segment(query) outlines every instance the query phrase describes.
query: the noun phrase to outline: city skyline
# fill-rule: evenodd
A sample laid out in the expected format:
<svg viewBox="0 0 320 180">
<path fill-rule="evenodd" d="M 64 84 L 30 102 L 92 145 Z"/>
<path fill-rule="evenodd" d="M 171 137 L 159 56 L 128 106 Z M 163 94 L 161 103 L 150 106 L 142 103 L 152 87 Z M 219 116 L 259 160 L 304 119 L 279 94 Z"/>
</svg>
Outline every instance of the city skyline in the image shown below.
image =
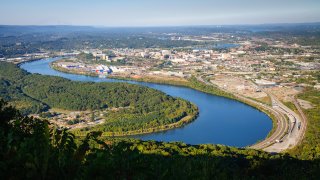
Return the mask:
<svg viewBox="0 0 320 180">
<path fill-rule="evenodd" d="M 80 0 L 78 1 L 72 0 L 66 1 L 58 0 L 53 2 L 49 1 L 32 0 L 30 1 L 5 0 L 1 2 L 0 13 L 0 24 L 7 25 L 78 25 L 101 26 L 114 26 L 118 27 L 125 26 L 174 26 L 197 25 L 227 25 L 250 24 L 296 23 L 313 22 L 320 22 L 320 1 L 312 0 L 301 1 L 297 0 L 283 0 L 280 2 L 273 0 L 265 2 L 249 0 L 237 1 L 238 0 L 216 1 L 203 0 L 197 1 L 192 1 L 188 0 L 184 1 L 178 0 L 173 1 L 165 0 L 161 1 L 149 0 L 139 0 L 135 1 L 123 0 L 116 1 L 112 0 L 107 2 L 99 0 L 89 1 Z"/>
</svg>

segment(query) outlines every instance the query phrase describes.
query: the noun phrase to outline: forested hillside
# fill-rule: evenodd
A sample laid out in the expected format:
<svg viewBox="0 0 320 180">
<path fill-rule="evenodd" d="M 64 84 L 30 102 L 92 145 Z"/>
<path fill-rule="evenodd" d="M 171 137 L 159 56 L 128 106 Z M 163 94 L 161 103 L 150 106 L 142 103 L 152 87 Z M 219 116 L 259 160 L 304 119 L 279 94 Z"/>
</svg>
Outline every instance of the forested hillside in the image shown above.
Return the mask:
<svg viewBox="0 0 320 180">
<path fill-rule="evenodd" d="M 298 98 L 308 101 L 312 103 L 312 108 L 308 109 L 303 109 L 305 115 L 306 115 L 308 123 L 307 128 L 307 130 L 303 140 L 302 141 L 298 146 L 293 149 L 289 150 L 289 153 L 298 157 L 301 159 L 312 160 L 316 159 L 320 159 L 320 91 L 309 87 L 304 90 L 304 92 L 298 95 Z M 320 170 L 320 165 L 319 168 Z"/>
<path fill-rule="evenodd" d="M 160 91 L 145 87 L 124 83 L 100 83 L 78 82 L 71 81 L 63 78 L 50 76 L 45 76 L 37 74 L 30 74 L 12 64 L 2 62 L 0 65 L 0 96 L 7 101 L 19 108 L 23 114 L 38 113 L 49 108 L 56 108 L 76 111 L 93 110 L 109 108 L 118 108 L 119 110 L 114 113 L 110 112 L 107 116 L 108 120 L 100 129 L 104 131 L 120 132 L 148 128 L 153 128 L 178 122 L 178 121 L 187 116 L 191 120 L 196 116 L 197 112 L 196 106 L 184 100 L 171 97 Z"/>
<path fill-rule="evenodd" d="M 48 125 L 48 122 L 37 119 L 22 116 L 13 108 L 0 101 L 0 138 L 1 142 L 0 151 L 0 176 L 4 179 L 173 179 L 177 178 L 182 179 L 316 179 L 320 176 L 319 165 L 319 160 L 299 160 L 284 154 L 273 155 L 268 153 L 254 150 L 229 147 L 221 145 L 203 145 L 193 146 L 182 143 L 164 143 L 151 141 L 147 142 L 136 140 L 106 139 L 100 138 L 101 132 L 92 132 L 82 139 L 75 139 L 74 135 L 64 130 L 60 130 Z"/>
<path fill-rule="evenodd" d="M 220 145 L 190 145 L 182 143 L 170 143 L 117 138 L 108 138 L 100 136 L 106 131 L 120 132 L 158 126 L 175 122 L 186 116 L 194 114 L 197 110 L 195 106 L 186 101 L 168 96 L 156 90 L 134 85 L 119 83 L 99 83 L 101 84 L 74 82 L 61 78 L 28 73 L 9 63 L 0 63 L 0 96 L 11 104 L 16 106 L 25 114 L 44 111 L 52 107 L 56 107 L 74 110 L 96 109 L 112 107 L 120 110 L 108 115 L 109 121 L 86 132 L 84 138 L 76 138 L 74 134 L 64 129 L 57 129 L 46 121 L 28 117 L 21 115 L 19 111 L 7 105 L 4 101 L 0 100 L 0 177 L 4 179 L 126 179 L 172 179 L 176 177 L 183 179 L 316 179 L 320 178 L 319 123 L 319 92 L 311 88 L 307 89 L 297 97 L 312 102 L 313 108 L 305 110 L 308 120 L 308 128 L 303 142 L 297 147 L 285 153 L 275 154 L 249 149 L 231 147 Z"/>
</svg>

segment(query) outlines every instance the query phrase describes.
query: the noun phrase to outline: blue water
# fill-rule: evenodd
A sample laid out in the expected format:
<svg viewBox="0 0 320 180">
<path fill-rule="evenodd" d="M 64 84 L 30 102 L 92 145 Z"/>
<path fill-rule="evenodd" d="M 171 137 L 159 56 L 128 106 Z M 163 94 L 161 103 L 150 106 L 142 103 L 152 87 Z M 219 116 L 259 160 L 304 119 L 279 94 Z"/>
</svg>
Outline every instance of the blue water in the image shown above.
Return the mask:
<svg viewBox="0 0 320 180">
<path fill-rule="evenodd" d="M 264 139 L 272 128 L 272 121 L 267 115 L 261 112 L 256 109 L 237 101 L 213 95 L 208 94 L 188 88 L 150 83 L 99 78 L 81 75 L 70 74 L 59 72 L 50 68 L 49 63 L 58 59 L 56 57 L 43 60 L 35 61 L 27 63 L 21 65 L 21 67 L 29 72 L 63 77 L 69 79 L 77 81 L 110 82 L 124 82 L 141 85 L 160 90 L 172 96 L 179 97 L 190 101 L 197 105 L 199 109 L 199 117 L 193 122 L 183 127 L 163 132 L 155 133 L 145 135 L 135 136 L 144 140 L 171 141 L 181 141 L 190 144 L 203 144 L 207 143 L 216 144 L 222 144 L 232 146 L 243 147 L 253 144 L 259 140 Z"/>
</svg>

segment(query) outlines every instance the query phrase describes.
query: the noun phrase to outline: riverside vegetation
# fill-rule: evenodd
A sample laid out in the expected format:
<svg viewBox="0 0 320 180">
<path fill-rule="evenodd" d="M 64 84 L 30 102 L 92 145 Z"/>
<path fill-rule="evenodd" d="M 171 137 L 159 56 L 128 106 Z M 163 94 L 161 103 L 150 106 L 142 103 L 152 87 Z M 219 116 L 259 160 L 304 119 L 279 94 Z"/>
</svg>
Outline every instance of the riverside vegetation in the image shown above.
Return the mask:
<svg viewBox="0 0 320 180">
<path fill-rule="evenodd" d="M 176 177 L 183 179 L 278 179 L 317 179 L 319 175 L 320 159 L 301 160 L 286 154 L 278 154 L 274 155 L 264 152 L 251 149 L 234 148 L 221 145 L 201 145 L 193 146 L 182 143 L 170 143 L 149 141 L 145 142 L 137 140 L 108 139 L 100 137 L 101 132 L 89 132 L 86 137 L 80 139 L 75 137 L 72 133 L 50 126 L 47 121 L 24 116 L 1 100 L 0 105 L 0 138 L 1 142 L 0 151 L 0 176 L 4 179 L 107 179 L 172 179 Z"/>
<path fill-rule="evenodd" d="M 319 128 L 320 120 L 320 94 L 319 90 L 314 89 L 309 87 L 305 91 L 298 95 L 298 98 L 303 99 L 312 103 L 314 108 L 304 110 L 304 114 L 306 114 L 308 120 L 308 124 L 307 131 L 303 140 L 300 145 L 294 148 L 287 151 L 291 156 L 301 159 L 306 160 L 311 160 L 320 159 L 320 136 L 319 132 L 320 126 Z M 189 81 L 168 81 L 160 80 L 156 78 L 143 78 L 137 79 L 117 77 L 114 78 L 129 80 L 133 80 L 149 82 L 164 84 L 168 84 L 180 86 L 184 86 L 208 93 L 217 95 L 222 96 L 233 99 L 238 99 L 233 95 L 223 91 L 218 88 L 213 86 L 209 86 L 204 83 L 197 80 L 196 77 L 193 76 L 187 80 Z M 269 115 L 274 122 L 272 131 L 270 132 L 268 136 L 272 134 L 272 133 L 276 127 L 275 118 L 273 114 L 261 108 L 254 105 L 249 102 L 241 101 L 260 110 L 264 112 Z"/>
<path fill-rule="evenodd" d="M 180 98 L 174 98 L 154 89 L 123 83 L 99 83 L 77 82 L 58 77 L 46 76 L 28 73 L 12 64 L 4 62 L 0 64 L 0 95 L 3 99 L 20 108 L 23 114 L 38 113 L 49 108 L 56 108 L 77 111 L 92 110 L 110 108 L 114 108 L 119 109 L 115 112 L 111 111 L 105 114 L 105 123 L 97 127 L 93 127 L 93 129 L 105 132 L 111 132 L 121 134 L 127 131 L 133 131 L 146 132 L 143 130 L 153 131 L 167 129 L 163 126 L 169 126 L 178 122 L 183 119 L 183 123 L 177 125 L 182 125 L 194 119 L 198 111 L 196 106 Z M 85 129 L 85 131 L 90 131 L 90 129 Z"/>
<path fill-rule="evenodd" d="M 18 178 L 68 179 L 108 178 L 113 179 L 148 179 L 152 178 L 163 179 L 170 179 L 177 177 L 188 179 L 200 178 L 205 179 L 268 179 L 317 179 L 320 175 L 319 126 L 319 91 L 309 88 L 297 97 L 309 101 L 313 104 L 313 108 L 304 111 L 308 118 L 308 128 L 304 139 L 300 145 L 286 153 L 272 154 L 251 149 L 237 148 L 220 145 L 190 145 L 182 143 L 169 143 L 118 138 L 114 139 L 101 136 L 103 132 L 91 131 L 81 138 L 76 138 L 72 133 L 65 130 L 60 130 L 45 121 L 23 116 L 19 112 L 2 101 L 0 105 L 1 132 L 0 177 L 20 179 Z M 14 71 L 16 76 L 4 70 L 11 69 L 6 67 L 0 71 L 3 72 L 2 81 L 8 87 L 13 84 L 20 83 L 24 76 L 31 76 L 24 71 Z M 22 93 L 20 97 L 25 97 L 27 102 L 31 104 L 38 104 L 42 102 Z M 9 98 L 11 92 L 4 93 L 2 88 L 2 97 L 5 93 Z M 21 88 L 10 88 L 18 90 L 15 92 L 23 92 Z M 43 102 L 44 110 L 48 105 Z M 3 79 L 4 74 L 9 79 Z M 21 77 L 15 79 L 10 77 Z"/>
<path fill-rule="evenodd" d="M 306 133 L 303 140 L 302 139 L 302 143 L 293 149 L 288 151 L 289 153 L 294 155 L 295 156 L 305 160 L 312 159 L 320 159 L 320 91 L 309 87 L 305 89 L 303 93 L 299 94 L 298 93 L 298 98 L 311 102 L 313 107 L 309 109 L 303 109 L 305 115 L 306 115 L 308 123 Z M 320 165 L 319 168 L 320 170 Z"/>
<path fill-rule="evenodd" d="M 220 89 L 219 87 L 212 85 L 208 85 L 203 82 L 199 81 L 194 75 L 189 78 L 172 78 L 170 77 L 162 78 L 154 76 L 146 76 L 137 78 L 133 78 L 129 76 L 124 77 L 120 75 L 116 75 L 110 74 L 108 78 L 123 80 L 129 80 L 144 82 L 148 82 L 162 84 L 166 84 L 191 88 L 206 93 L 224 97 L 231 99 L 237 100 L 255 108 L 262 112 L 263 112 L 269 116 L 273 122 L 273 128 L 269 133 L 267 137 L 271 136 L 277 127 L 277 122 L 276 118 L 274 114 L 268 110 L 251 102 L 238 97 L 230 93 Z M 73 62 L 73 60 L 65 59 L 60 60 L 56 61 L 50 63 L 50 67 L 56 70 L 61 72 L 73 74 L 77 74 L 91 76 L 98 76 L 98 73 L 86 72 L 82 72 L 75 70 L 59 67 L 56 62 L 64 61 L 68 61 Z M 137 131 L 129 132 L 127 130 L 126 134 L 121 132 L 117 134 L 108 132 L 104 133 L 110 135 L 129 135 L 142 133 Z M 92 61 L 92 58 L 89 54 L 81 53 L 78 58 L 87 61 Z M 74 131 L 77 135 L 84 135 L 83 130 L 78 130 Z M 143 132 L 150 133 L 155 131 L 155 129 L 144 129 Z M 178 126 L 173 125 L 173 126 L 164 129 L 169 129 L 173 128 Z M 182 122 L 184 121 L 180 121 L 181 124 L 186 124 Z M 159 127 L 156 129 L 163 129 L 163 128 Z M 266 104 L 266 102 L 262 102 L 258 100 L 260 102 Z M 189 121 L 191 120 L 186 120 Z M 177 125 L 180 126 L 182 125 Z"/>
</svg>

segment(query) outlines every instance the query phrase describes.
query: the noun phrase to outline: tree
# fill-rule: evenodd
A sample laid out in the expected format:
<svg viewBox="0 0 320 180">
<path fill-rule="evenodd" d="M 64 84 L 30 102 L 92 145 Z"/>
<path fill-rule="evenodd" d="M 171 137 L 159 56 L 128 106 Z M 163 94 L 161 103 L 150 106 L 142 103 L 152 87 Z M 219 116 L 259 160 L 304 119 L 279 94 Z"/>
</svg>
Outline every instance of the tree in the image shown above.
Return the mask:
<svg viewBox="0 0 320 180">
<path fill-rule="evenodd" d="M 93 110 L 91 110 L 91 119 L 90 117 L 92 123 L 93 122 L 95 121 L 95 114 Z"/>
<path fill-rule="evenodd" d="M 77 58 L 84 61 L 90 61 L 94 59 L 94 57 L 92 53 L 87 53 L 81 52 L 81 53 L 77 55 Z"/>
<path fill-rule="evenodd" d="M 0 149 L 0 177 L 7 179 L 57 179 L 73 179 L 80 175 L 81 166 L 86 155 L 89 150 L 93 150 L 89 145 L 92 140 L 97 144 L 104 146 L 103 142 L 96 138 L 102 134 L 99 132 L 89 133 L 81 142 L 79 146 L 77 146 L 74 135 L 69 132 L 65 129 L 58 129 L 54 127 L 49 128 L 49 123 L 45 120 L 40 120 L 32 117 L 22 116 L 15 108 L 8 106 L 6 102 L 0 99 L 0 140 L 1 144 Z"/>
</svg>

